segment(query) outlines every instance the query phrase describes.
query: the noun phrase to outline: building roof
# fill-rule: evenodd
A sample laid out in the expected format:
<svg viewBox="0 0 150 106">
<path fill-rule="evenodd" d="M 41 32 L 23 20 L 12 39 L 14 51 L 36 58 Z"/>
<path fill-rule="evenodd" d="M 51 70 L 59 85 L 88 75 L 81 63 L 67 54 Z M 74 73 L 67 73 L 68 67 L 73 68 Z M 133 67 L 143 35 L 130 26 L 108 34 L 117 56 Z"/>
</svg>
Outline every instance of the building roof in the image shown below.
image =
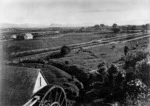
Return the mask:
<svg viewBox="0 0 150 106">
<path fill-rule="evenodd" d="M 4 106 L 19 106 L 24 104 L 32 95 L 32 94 L 34 87 L 36 79 L 40 70 L 38 69 L 27 68 L 23 67 L 9 66 L 4 66 L 2 69 L 1 73 L 2 77 L 0 79 L 2 81 L 0 93 L 1 99 L 0 97 L 1 105 Z"/>
<path fill-rule="evenodd" d="M 48 84 L 49 82 L 49 84 L 56 83 L 62 81 L 62 82 L 72 78 L 71 75 L 60 69 L 54 66 L 50 65 L 44 65 L 44 68 L 42 64 L 34 63 L 23 63 L 23 65 L 22 66 L 31 68 L 35 68 L 35 67 L 39 69 L 41 69 L 41 73 L 42 73 Z"/>
</svg>

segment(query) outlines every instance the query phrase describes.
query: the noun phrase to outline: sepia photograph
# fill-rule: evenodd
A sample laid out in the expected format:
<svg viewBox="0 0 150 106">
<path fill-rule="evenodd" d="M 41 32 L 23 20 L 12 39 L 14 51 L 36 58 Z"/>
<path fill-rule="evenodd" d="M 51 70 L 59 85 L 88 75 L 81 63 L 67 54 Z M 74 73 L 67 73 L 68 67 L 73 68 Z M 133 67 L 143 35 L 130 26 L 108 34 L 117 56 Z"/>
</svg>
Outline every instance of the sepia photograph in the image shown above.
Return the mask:
<svg viewBox="0 0 150 106">
<path fill-rule="evenodd" d="M 0 0 L 0 106 L 150 106 L 150 0 Z"/>
</svg>

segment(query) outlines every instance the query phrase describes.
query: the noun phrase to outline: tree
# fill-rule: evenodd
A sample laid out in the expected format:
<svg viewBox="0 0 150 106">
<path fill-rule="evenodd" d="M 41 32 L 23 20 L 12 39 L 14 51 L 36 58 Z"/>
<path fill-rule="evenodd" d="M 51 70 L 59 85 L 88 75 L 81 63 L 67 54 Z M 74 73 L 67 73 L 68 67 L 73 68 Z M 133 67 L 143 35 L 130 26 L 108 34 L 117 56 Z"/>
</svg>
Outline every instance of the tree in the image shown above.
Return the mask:
<svg viewBox="0 0 150 106">
<path fill-rule="evenodd" d="M 148 86 L 150 86 L 150 64 L 148 60 L 149 59 L 144 59 L 142 60 L 137 62 L 135 68 L 136 66 L 136 73 L 139 78 L 142 79 L 143 82 Z"/>
<path fill-rule="evenodd" d="M 105 25 L 104 24 L 100 24 L 100 27 L 105 27 Z"/>
<path fill-rule="evenodd" d="M 94 30 L 99 30 L 100 28 L 100 26 L 98 24 L 94 26 Z"/>
<path fill-rule="evenodd" d="M 149 24 L 146 24 L 145 27 L 146 32 L 148 32 L 149 26 Z"/>
<path fill-rule="evenodd" d="M 147 26 L 146 25 L 142 25 L 142 31 L 144 34 L 147 30 Z"/>
<path fill-rule="evenodd" d="M 132 27 L 132 30 L 136 30 L 136 26 L 134 24 Z"/>
<path fill-rule="evenodd" d="M 128 46 L 125 46 L 124 49 L 124 54 L 126 55 L 127 54 L 129 49 Z"/>
<path fill-rule="evenodd" d="M 149 24 L 146 24 L 146 30 L 148 30 L 150 26 Z"/>
<path fill-rule="evenodd" d="M 71 50 L 70 49 L 68 46 L 65 45 L 61 47 L 61 51 L 60 52 L 62 56 L 64 56 L 70 53 Z"/>
<path fill-rule="evenodd" d="M 120 30 L 117 24 L 115 22 L 112 26 L 112 29 L 114 33 L 118 33 Z"/>
<path fill-rule="evenodd" d="M 150 54 L 148 52 L 144 52 L 141 50 L 137 50 L 139 51 L 132 51 L 128 52 L 126 56 L 125 57 L 125 66 L 126 68 L 133 67 L 131 68 L 135 69 L 135 66 L 137 62 L 147 58 L 147 56 Z"/>
<path fill-rule="evenodd" d="M 115 22 L 112 26 L 113 28 L 117 28 L 118 26 Z"/>
<path fill-rule="evenodd" d="M 98 24 L 93 27 L 98 28 L 100 27 L 100 26 Z"/>
<path fill-rule="evenodd" d="M 80 31 L 82 32 L 86 29 L 84 27 L 81 27 Z"/>
</svg>

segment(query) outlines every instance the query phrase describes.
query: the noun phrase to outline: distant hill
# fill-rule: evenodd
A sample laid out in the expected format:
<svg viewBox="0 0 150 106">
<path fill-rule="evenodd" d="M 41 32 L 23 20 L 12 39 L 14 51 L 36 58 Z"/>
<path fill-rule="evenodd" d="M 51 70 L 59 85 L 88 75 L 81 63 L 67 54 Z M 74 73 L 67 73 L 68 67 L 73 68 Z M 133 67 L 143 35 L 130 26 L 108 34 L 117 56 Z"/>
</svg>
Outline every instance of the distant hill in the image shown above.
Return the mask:
<svg viewBox="0 0 150 106">
<path fill-rule="evenodd" d="M 52 24 L 48 25 L 38 24 L 18 24 L 4 23 L 0 23 L 0 28 L 41 28 L 54 27 L 82 27 L 79 25 L 80 26 L 75 25 L 65 24 L 66 25 L 60 24 Z"/>
<path fill-rule="evenodd" d="M 38 28 L 42 27 L 43 28 L 44 27 L 48 27 L 48 25 L 34 24 L 18 24 L 4 23 L 0 23 L 0 28 Z"/>
<path fill-rule="evenodd" d="M 51 26 L 48 27 L 81 27 L 81 25 L 77 25 L 67 24 L 53 24 L 55 23 L 49 25 Z"/>
<path fill-rule="evenodd" d="M 58 24 L 50 24 L 49 28 L 50 27 L 64 27 L 66 25 Z"/>
</svg>

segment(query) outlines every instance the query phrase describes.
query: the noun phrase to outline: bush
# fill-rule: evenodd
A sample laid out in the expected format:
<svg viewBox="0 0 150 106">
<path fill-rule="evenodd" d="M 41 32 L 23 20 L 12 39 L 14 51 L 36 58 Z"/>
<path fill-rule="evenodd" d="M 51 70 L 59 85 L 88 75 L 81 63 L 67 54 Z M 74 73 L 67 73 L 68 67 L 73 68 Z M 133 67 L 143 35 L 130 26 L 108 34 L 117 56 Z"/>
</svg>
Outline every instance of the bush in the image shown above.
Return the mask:
<svg viewBox="0 0 150 106">
<path fill-rule="evenodd" d="M 61 47 L 60 55 L 61 54 L 63 56 L 64 56 L 70 53 L 70 51 L 71 51 L 69 47 L 64 45 L 64 46 Z"/>
<path fill-rule="evenodd" d="M 150 86 L 150 62 L 149 64 L 148 59 L 144 59 L 136 63 L 136 73 L 139 78 L 142 79 L 143 82 L 148 86 Z"/>
<path fill-rule="evenodd" d="M 124 54 L 126 55 L 127 54 L 129 49 L 128 46 L 125 46 L 124 49 Z"/>
<path fill-rule="evenodd" d="M 144 58 L 145 60 L 148 54 L 148 52 L 144 52 L 140 50 L 138 51 L 129 52 L 125 57 L 125 65 L 128 69 L 128 67 L 133 67 L 134 69 L 137 62 L 143 60 Z"/>
<path fill-rule="evenodd" d="M 144 102 L 145 104 L 147 92 L 147 87 L 141 80 L 137 79 L 133 80 L 129 81 L 131 82 L 127 82 L 125 90 L 126 96 L 125 100 L 126 98 L 125 105 L 130 106 L 138 105 L 143 106 Z"/>
<path fill-rule="evenodd" d="M 52 59 L 61 58 L 70 53 L 70 48 L 66 46 L 62 46 L 64 47 L 61 47 L 61 51 L 60 52 L 56 51 L 57 52 L 52 52 L 51 54 L 46 57 L 46 60 L 50 61 L 48 60 Z"/>
<path fill-rule="evenodd" d="M 52 52 L 49 56 L 46 57 L 46 60 L 50 61 L 48 60 L 52 59 L 61 58 L 62 56 L 60 52 Z"/>
</svg>

